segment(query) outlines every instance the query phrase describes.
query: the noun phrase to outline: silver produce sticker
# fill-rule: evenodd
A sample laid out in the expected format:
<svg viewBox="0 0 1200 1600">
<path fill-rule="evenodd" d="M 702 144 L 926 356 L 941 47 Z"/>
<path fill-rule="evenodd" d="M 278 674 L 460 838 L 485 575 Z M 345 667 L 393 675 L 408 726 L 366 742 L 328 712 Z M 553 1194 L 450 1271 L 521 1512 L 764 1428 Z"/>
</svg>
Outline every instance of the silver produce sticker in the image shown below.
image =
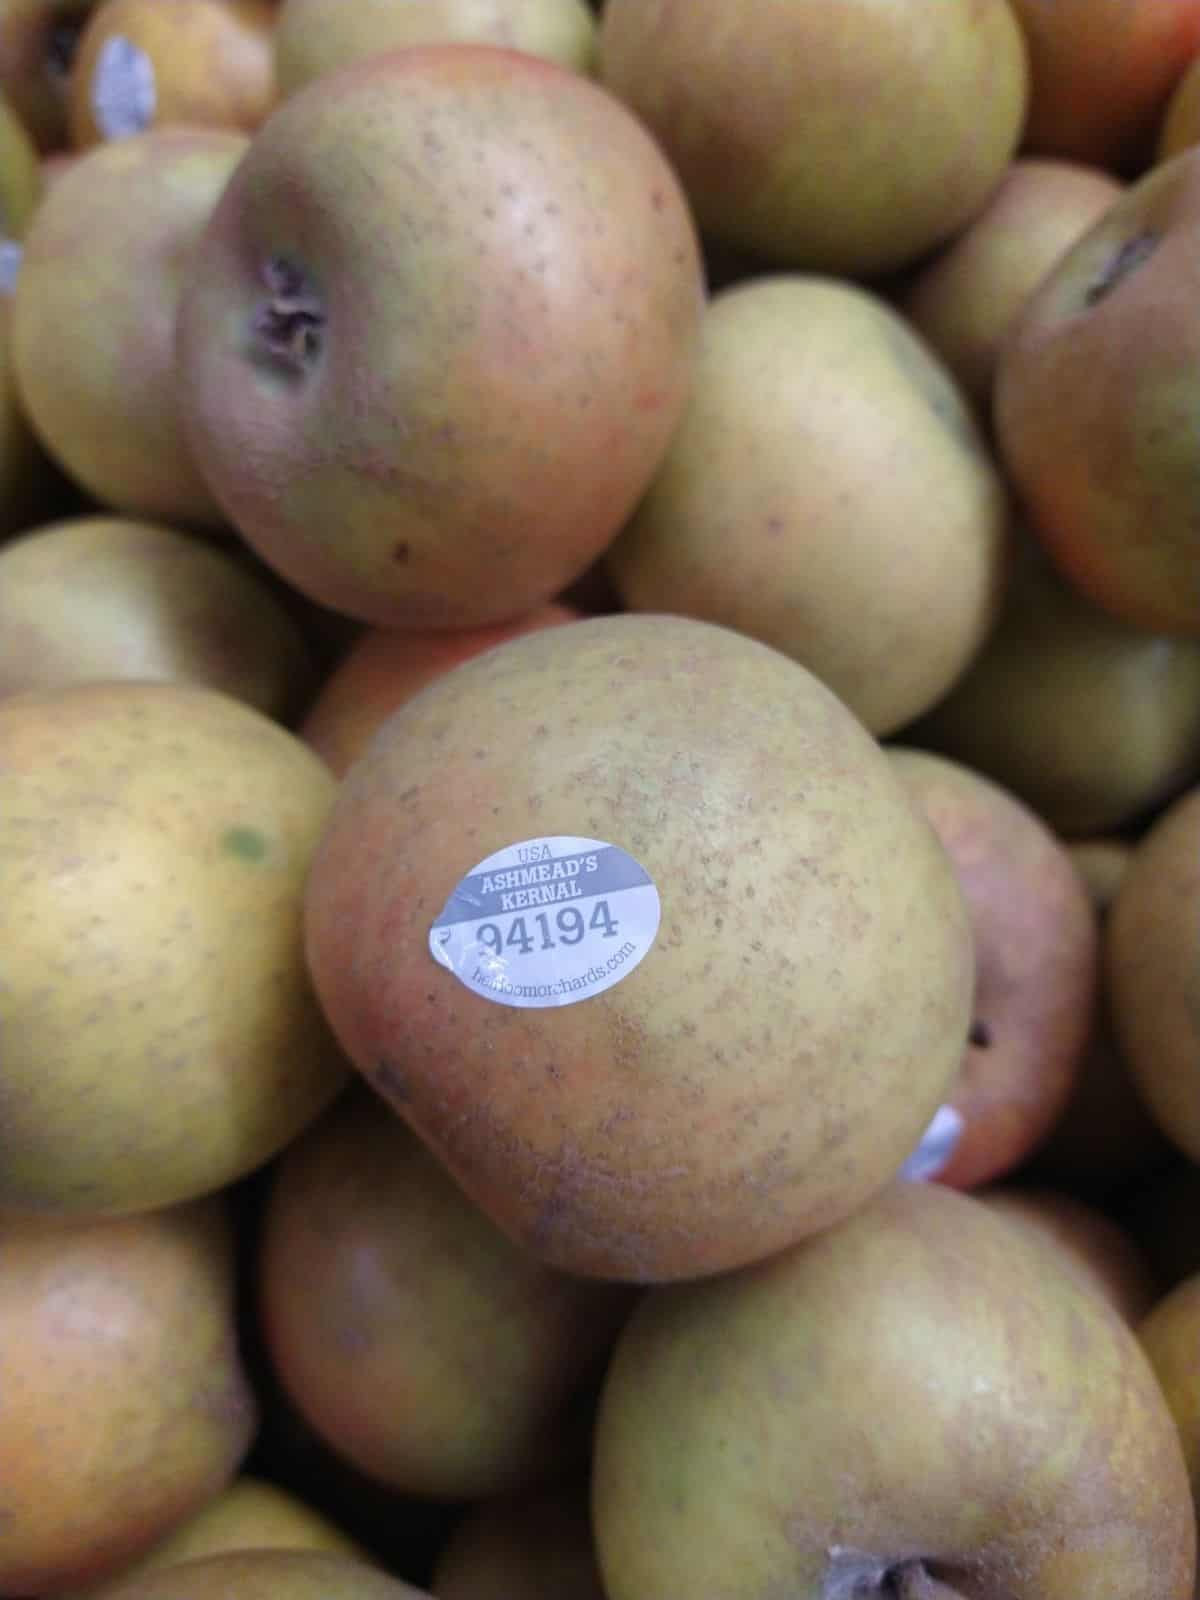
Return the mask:
<svg viewBox="0 0 1200 1600">
<path fill-rule="evenodd" d="M 105 138 L 110 140 L 130 136 L 145 130 L 153 120 L 156 111 L 157 93 L 154 66 L 149 56 L 130 40 L 122 35 L 114 35 L 106 40 L 99 51 L 91 84 L 91 105 L 97 126 Z"/>
<path fill-rule="evenodd" d="M 459 882 L 429 932 L 430 953 L 471 991 L 488 1000 L 519 1008 L 557 1007 L 587 999 L 614 986 L 641 962 L 656 938 L 661 912 L 658 890 L 646 870 L 620 847 L 591 838 L 558 835 L 521 841 L 484 858 Z"/>
<path fill-rule="evenodd" d="M 901 1167 L 899 1177 L 913 1181 L 933 1181 L 948 1165 L 965 1130 L 966 1124 L 962 1115 L 951 1105 L 943 1104 L 937 1111 L 922 1136 L 916 1148 Z"/>
</svg>

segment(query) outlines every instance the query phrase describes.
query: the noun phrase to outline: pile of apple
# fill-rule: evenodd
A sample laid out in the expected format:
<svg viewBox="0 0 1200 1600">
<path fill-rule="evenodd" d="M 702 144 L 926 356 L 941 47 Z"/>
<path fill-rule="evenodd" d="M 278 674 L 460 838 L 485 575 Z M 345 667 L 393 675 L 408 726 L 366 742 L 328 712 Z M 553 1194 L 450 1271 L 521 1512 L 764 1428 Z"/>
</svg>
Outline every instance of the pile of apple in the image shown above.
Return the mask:
<svg viewBox="0 0 1200 1600">
<path fill-rule="evenodd" d="M 1200 0 L 69 0 L 0 0 L 0 1600 L 1195 1600 L 1200 1492 L 1200 234 Z"/>
</svg>

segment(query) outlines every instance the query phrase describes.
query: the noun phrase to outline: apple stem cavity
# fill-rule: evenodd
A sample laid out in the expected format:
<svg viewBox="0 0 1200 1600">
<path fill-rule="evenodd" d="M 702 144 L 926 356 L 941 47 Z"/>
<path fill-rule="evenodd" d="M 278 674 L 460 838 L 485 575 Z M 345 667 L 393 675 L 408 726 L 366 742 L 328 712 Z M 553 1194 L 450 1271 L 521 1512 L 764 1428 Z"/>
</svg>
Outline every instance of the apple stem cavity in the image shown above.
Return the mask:
<svg viewBox="0 0 1200 1600">
<path fill-rule="evenodd" d="M 304 376 L 312 369 L 321 354 L 326 317 L 323 304 L 305 273 L 286 257 L 273 256 L 263 265 L 262 276 L 268 297 L 255 310 L 251 329 L 255 353 L 294 376 Z"/>
<path fill-rule="evenodd" d="M 1157 247 L 1161 236 L 1152 232 L 1144 232 L 1125 241 L 1109 260 L 1100 274 L 1089 286 L 1084 296 L 1086 305 L 1092 307 L 1107 298 L 1119 284 L 1145 262 Z"/>
</svg>

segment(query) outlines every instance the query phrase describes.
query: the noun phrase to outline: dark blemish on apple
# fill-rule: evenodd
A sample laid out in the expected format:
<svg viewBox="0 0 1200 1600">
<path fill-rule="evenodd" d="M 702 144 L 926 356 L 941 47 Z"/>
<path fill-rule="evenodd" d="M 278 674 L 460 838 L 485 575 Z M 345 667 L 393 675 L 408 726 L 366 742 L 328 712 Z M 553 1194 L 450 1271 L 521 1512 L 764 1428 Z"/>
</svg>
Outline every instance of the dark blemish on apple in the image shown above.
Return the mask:
<svg viewBox="0 0 1200 1600">
<path fill-rule="evenodd" d="M 989 1048 L 992 1043 L 992 1035 L 990 1029 L 986 1023 L 977 1019 L 972 1022 L 968 1036 L 970 1045 L 980 1048 Z"/>
<path fill-rule="evenodd" d="M 1160 241 L 1160 234 L 1147 232 L 1135 236 L 1124 243 L 1109 260 L 1102 272 L 1087 289 L 1084 296 L 1085 304 L 1090 307 L 1099 303 L 1110 295 L 1120 282 L 1140 267 L 1154 251 Z"/>
<path fill-rule="evenodd" d="M 256 829 L 245 826 L 235 826 L 228 829 L 222 837 L 222 849 L 241 860 L 251 862 L 261 861 L 267 855 L 268 847 L 266 837 Z"/>
<path fill-rule="evenodd" d="M 272 256 L 263 264 L 261 276 L 268 296 L 255 310 L 251 323 L 252 353 L 295 376 L 303 376 L 312 369 L 321 354 L 326 317 L 323 304 L 309 278 L 299 266 L 284 256 Z"/>
<path fill-rule="evenodd" d="M 408 541 L 400 541 L 393 547 L 392 554 L 393 561 L 403 565 L 409 561 L 411 553 L 411 549 Z"/>
</svg>

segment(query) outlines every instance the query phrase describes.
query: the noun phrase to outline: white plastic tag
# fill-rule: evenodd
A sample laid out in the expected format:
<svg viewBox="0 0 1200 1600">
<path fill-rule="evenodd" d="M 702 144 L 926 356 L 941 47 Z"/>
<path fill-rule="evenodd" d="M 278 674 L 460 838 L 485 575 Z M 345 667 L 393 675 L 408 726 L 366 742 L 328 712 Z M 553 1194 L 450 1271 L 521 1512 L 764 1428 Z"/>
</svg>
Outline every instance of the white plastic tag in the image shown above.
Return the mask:
<svg viewBox="0 0 1200 1600">
<path fill-rule="evenodd" d="M 900 1169 L 899 1177 L 913 1181 L 932 1181 L 948 1164 L 966 1127 L 964 1117 L 952 1105 L 944 1104 L 936 1112 L 916 1148 Z"/>
<path fill-rule="evenodd" d="M 106 139 L 115 139 L 144 131 L 153 119 L 157 103 L 154 67 L 148 55 L 125 36 L 115 35 L 105 41 L 98 54 L 91 84 L 91 105 L 97 126 Z"/>
<path fill-rule="evenodd" d="M 430 953 L 471 991 L 486 999 L 521 1009 L 563 1006 L 599 995 L 619 982 L 642 961 L 656 938 L 661 912 L 658 890 L 645 869 L 620 847 L 590 838 L 560 835 L 524 840 L 484 858 L 459 882 L 429 932 Z"/>
</svg>

